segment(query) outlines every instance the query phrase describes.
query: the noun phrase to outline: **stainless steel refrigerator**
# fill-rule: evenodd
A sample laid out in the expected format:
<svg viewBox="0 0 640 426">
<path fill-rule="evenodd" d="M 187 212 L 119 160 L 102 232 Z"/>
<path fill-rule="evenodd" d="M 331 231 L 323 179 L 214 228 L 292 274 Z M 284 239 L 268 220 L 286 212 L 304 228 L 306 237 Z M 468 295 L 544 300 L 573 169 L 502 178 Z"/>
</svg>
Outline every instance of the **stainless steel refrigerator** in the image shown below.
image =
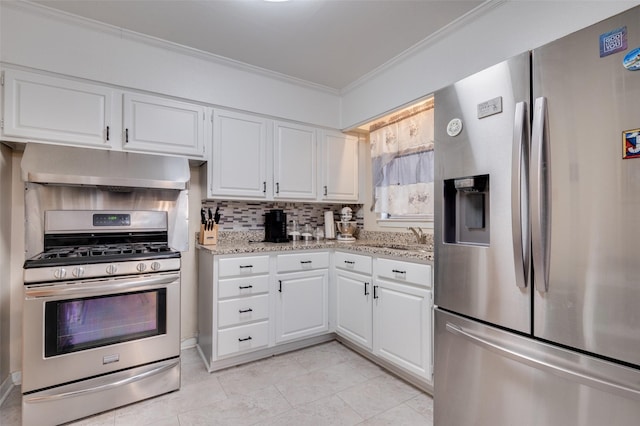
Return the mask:
<svg viewBox="0 0 640 426">
<path fill-rule="evenodd" d="M 435 93 L 436 222 L 435 227 L 435 425 L 640 425 L 640 70 L 640 6 L 566 37 L 475 74 Z"/>
</svg>

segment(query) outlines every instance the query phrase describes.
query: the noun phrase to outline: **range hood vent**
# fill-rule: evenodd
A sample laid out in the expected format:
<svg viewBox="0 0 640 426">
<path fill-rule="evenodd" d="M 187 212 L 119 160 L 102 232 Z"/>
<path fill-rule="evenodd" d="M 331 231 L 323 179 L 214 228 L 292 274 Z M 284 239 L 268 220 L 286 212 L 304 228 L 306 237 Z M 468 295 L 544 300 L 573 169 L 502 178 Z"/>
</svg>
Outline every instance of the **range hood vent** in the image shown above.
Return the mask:
<svg viewBox="0 0 640 426">
<path fill-rule="evenodd" d="M 102 187 L 124 191 L 128 188 L 142 188 L 182 190 L 187 189 L 190 178 L 189 164 L 187 158 L 151 155 L 116 151 L 69 147 L 32 143 L 28 143 L 25 148 L 21 164 L 23 181 L 43 184 L 58 185 Z"/>
</svg>

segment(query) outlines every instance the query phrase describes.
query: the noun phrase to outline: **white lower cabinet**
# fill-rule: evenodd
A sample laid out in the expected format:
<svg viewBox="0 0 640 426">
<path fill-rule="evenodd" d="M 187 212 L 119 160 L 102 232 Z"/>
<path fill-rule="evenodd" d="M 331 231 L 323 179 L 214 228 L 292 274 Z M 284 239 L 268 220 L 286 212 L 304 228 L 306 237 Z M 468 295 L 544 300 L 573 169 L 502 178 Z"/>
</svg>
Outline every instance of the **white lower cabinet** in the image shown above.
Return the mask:
<svg viewBox="0 0 640 426">
<path fill-rule="evenodd" d="M 396 367 L 398 374 L 406 374 L 428 384 L 432 383 L 432 278 L 431 265 L 379 258 L 337 250 L 331 262 L 329 250 L 305 250 L 283 253 L 217 256 L 206 250 L 200 250 L 198 284 L 198 348 L 210 371 L 265 357 L 280 352 L 318 343 L 320 339 L 330 339 L 333 329 L 342 338 L 351 342 L 389 368 Z"/>
<path fill-rule="evenodd" d="M 277 255 L 278 275 L 276 279 L 275 304 L 276 318 L 275 316 L 276 343 L 280 343 L 324 333 L 329 332 L 328 307 L 328 270 L 329 256 L 328 252 Z M 305 268 L 311 268 L 317 265 L 319 269 L 312 269 L 301 272 L 281 273 L 294 267 Z"/>
<path fill-rule="evenodd" d="M 371 276 L 367 277 L 363 275 L 341 271 L 337 271 L 336 276 L 336 332 L 341 335 L 369 350 L 373 350 L 372 341 L 373 336 L 372 317 L 372 287 Z"/>
<path fill-rule="evenodd" d="M 401 367 L 406 370 L 431 381 L 431 332 L 432 328 L 431 319 L 431 291 L 426 289 L 392 282 L 387 280 L 377 279 L 373 291 L 374 304 L 373 311 L 374 324 L 373 347 L 374 354 Z"/>
<path fill-rule="evenodd" d="M 256 256 L 215 256 L 207 250 L 199 250 L 198 297 L 198 347 L 210 371 L 214 370 L 214 365 L 220 361 L 261 349 L 267 348 L 270 344 L 270 312 L 271 308 L 269 279 L 270 275 L 268 255 Z"/>
<path fill-rule="evenodd" d="M 411 374 L 427 381 L 432 382 L 432 308 L 431 269 L 429 265 L 386 259 L 374 259 L 359 255 L 335 252 L 336 279 L 336 334 L 370 351 L 375 355 Z M 370 274 L 372 262 L 374 270 L 373 280 Z"/>
</svg>

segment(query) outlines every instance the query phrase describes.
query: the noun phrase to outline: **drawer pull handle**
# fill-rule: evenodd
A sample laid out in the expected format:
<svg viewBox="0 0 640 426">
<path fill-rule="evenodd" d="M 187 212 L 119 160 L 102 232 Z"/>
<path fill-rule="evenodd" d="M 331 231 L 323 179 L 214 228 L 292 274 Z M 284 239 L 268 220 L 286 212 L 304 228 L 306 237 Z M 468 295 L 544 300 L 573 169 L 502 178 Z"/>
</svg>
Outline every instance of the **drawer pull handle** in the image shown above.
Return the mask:
<svg viewBox="0 0 640 426">
<path fill-rule="evenodd" d="M 238 338 L 238 341 L 241 342 L 252 340 L 252 338 L 253 337 L 249 336 L 245 338 Z"/>
<path fill-rule="evenodd" d="M 242 269 L 249 268 L 253 268 L 253 265 L 240 265 L 239 268 Z"/>
<path fill-rule="evenodd" d="M 369 295 L 368 288 L 369 283 L 367 282 L 365 282 L 364 285 L 364 294 L 365 296 Z"/>
<path fill-rule="evenodd" d="M 392 272 L 400 274 L 406 274 L 406 271 L 399 270 L 393 269 Z"/>
<path fill-rule="evenodd" d="M 313 262 L 310 260 L 306 260 L 308 261 L 300 261 L 301 264 L 310 264 Z"/>
<path fill-rule="evenodd" d="M 249 289 L 254 287 L 252 285 L 248 285 L 246 286 L 239 286 L 239 287 L 240 290 L 245 289 Z"/>
<path fill-rule="evenodd" d="M 243 309 L 245 310 L 241 309 L 240 308 L 239 313 L 246 313 L 254 311 L 250 308 L 246 309 Z"/>
<path fill-rule="evenodd" d="M 345 264 L 354 265 L 355 263 L 355 261 L 351 261 L 345 260 L 344 262 Z"/>
<path fill-rule="evenodd" d="M 374 285 L 373 288 L 373 297 L 374 299 L 378 299 L 380 297 L 377 294 L 377 290 L 378 286 Z"/>
<path fill-rule="evenodd" d="M 282 280 L 279 280 L 279 290 L 277 291 L 282 292 Z"/>
</svg>

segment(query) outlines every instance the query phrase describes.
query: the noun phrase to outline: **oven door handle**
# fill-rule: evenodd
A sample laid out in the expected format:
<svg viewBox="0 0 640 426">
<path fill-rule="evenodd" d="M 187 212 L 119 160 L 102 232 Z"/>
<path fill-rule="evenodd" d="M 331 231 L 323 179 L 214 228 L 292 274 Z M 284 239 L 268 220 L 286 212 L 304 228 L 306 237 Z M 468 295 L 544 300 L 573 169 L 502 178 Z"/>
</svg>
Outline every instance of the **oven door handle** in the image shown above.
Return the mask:
<svg viewBox="0 0 640 426">
<path fill-rule="evenodd" d="M 179 273 L 173 273 L 160 276 L 147 277 L 143 278 L 133 278 L 122 279 L 122 283 L 117 280 L 99 281 L 92 283 L 84 283 L 81 285 L 59 285 L 29 288 L 25 289 L 25 298 L 36 298 L 66 296 L 72 295 L 81 297 L 110 294 L 125 291 L 132 291 L 137 289 L 144 290 L 148 290 L 157 287 L 163 287 L 179 279 Z"/>
<path fill-rule="evenodd" d="M 47 395 L 37 396 L 31 396 L 25 395 L 25 403 L 40 403 L 63 399 L 76 397 L 84 395 L 103 391 L 131 384 L 158 374 L 160 374 L 175 367 L 180 362 L 180 358 L 175 358 L 177 359 L 167 361 L 159 366 L 130 377 L 123 378 L 114 382 L 110 381 L 93 387 L 58 393 L 52 393 Z M 111 380 L 108 376 L 106 380 Z"/>
</svg>

